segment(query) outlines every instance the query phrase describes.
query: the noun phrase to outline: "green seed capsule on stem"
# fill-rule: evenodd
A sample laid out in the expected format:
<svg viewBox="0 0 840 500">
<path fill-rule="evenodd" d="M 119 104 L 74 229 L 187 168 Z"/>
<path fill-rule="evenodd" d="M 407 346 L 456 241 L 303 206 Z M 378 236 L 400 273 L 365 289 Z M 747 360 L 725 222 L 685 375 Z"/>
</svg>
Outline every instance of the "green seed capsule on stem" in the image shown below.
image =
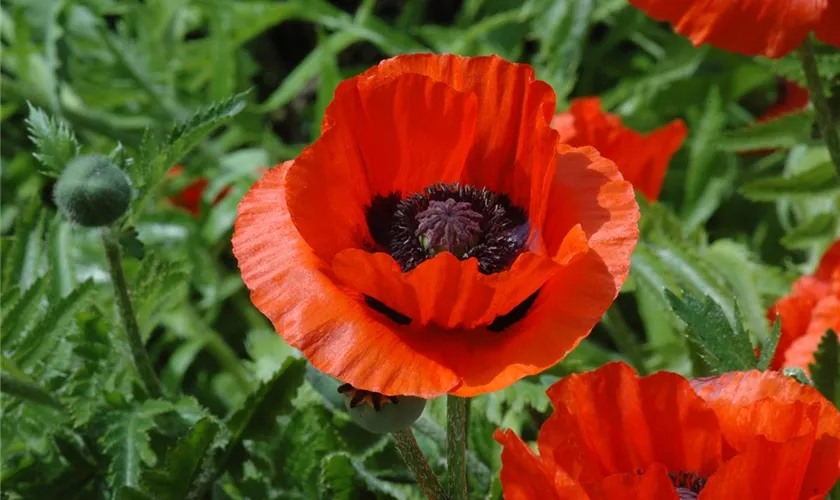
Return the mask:
<svg viewBox="0 0 840 500">
<path fill-rule="evenodd" d="M 116 221 L 126 213 L 131 200 L 131 187 L 127 175 L 108 158 L 100 155 L 85 155 L 71 160 L 62 173 L 54 188 L 53 194 L 55 202 L 61 213 L 71 221 L 81 226 L 90 227 L 106 226 Z"/>
<path fill-rule="evenodd" d="M 344 397 L 345 406 L 352 419 L 361 427 L 370 432 L 380 434 L 389 433 L 409 428 L 422 414 L 426 403 L 425 399 L 409 396 L 387 396 L 372 392 L 355 389 L 347 383 L 337 389 Z"/>
</svg>

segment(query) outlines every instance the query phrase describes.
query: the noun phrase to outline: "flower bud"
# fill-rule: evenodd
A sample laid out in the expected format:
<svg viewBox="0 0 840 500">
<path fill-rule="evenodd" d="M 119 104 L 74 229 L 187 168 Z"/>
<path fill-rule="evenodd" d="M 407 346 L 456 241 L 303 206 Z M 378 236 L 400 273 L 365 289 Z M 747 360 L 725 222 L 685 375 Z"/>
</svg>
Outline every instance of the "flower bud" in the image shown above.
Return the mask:
<svg viewBox="0 0 840 500">
<path fill-rule="evenodd" d="M 131 187 L 127 175 L 109 159 L 100 155 L 87 155 L 72 159 L 62 173 L 54 188 L 53 194 L 55 202 L 61 213 L 71 221 L 82 226 L 89 227 L 104 226 L 113 223 L 126 213 L 131 199 Z"/>
<path fill-rule="evenodd" d="M 350 416 L 359 426 L 372 433 L 381 434 L 398 431 L 410 427 L 422 414 L 426 403 L 426 399 L 410 396 L 387 396 L 373 392 L 358 390 L 348 384 L 344 384 L 337 390 L 344 396 L 345 406 Z"/>
</svg>

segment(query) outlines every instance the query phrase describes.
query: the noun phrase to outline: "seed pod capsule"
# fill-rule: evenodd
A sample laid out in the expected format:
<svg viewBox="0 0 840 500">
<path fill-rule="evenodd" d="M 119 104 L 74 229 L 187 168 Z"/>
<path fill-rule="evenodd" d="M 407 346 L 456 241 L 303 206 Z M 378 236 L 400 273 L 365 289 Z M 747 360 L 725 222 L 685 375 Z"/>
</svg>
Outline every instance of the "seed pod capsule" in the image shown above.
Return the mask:
<svg viewBox="0 0 840 500">
<path fill-rule="evenodd" d="M 131 187 L 127 175 L 109 159 L 100 155 L 86 155 L 72 159 L 62 173 L 53 190 L 54 200 L 61 213 L 72 222 L 85 227 L 95 227 L 108 225 L 116 221 L 126 213 L 131 199 Z"/>
<path fill-rule="evenodd" d="M 358 425 L 370 432 L 380 434 L 398 431 L 410 427 L 422 414 L 426 403 L 425 399 L 409 396 L 387 396 L 377 393 L 355 389 L 349 384 L 344 384 L 337 389 L 344 396 L 345 404 L 349 414 Z"/>
</svg>

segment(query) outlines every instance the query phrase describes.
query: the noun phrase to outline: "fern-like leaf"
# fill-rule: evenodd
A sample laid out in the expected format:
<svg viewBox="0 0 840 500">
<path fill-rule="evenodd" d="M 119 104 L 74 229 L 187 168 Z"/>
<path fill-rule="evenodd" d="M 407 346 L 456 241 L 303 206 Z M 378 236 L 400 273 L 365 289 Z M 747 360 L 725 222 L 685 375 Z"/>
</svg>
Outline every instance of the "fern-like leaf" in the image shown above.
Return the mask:
<svg viewBox="0 0 840 500">
<path fill-rule="evenodd" d="M 59 176 L 67 162 L 79 154 L 80 146 L 69 124 L 59 118 L 50 117 L 42 110 L 29 104 L 29 114 L 26 119 L 27 129 L 37 151 L 33 154 L 43 167 L 42 172 L 46 175 L 53 177 Z"/>
</svg>

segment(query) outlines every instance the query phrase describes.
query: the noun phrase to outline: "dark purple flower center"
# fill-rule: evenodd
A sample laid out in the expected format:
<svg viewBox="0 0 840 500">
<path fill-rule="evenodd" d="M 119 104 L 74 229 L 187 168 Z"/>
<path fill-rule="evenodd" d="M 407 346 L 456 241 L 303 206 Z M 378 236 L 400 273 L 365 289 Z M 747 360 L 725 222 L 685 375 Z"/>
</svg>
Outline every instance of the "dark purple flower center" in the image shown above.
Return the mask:
<svg viewBox="0 0 840 500">
<path fill-rule="evenodd" d="M 403 197 L 402 193 L 392 193 L 387 196 L 376 196 L 366 210 L 368 228 L 376 244 L 394 257 L 404 271 L 409 271 L 424 261 L 443 251 L 449 251 L 460 259 L 475 257 L 479 263 L 479 270 L 486 275 L 506 270 L 524 249 L 530 228 L 526 212 L 512 203 L 507 196 L 467 185 L 451 184 L 434 184 L 420 192 Z"/>
<path fill-rule="evenodd" d="M 421 240 L 421 244 L 431 252 L 447 251 L 459 257 L 466 254 L 470 248 L 477 244 L 482 234 L 482 230 L 480 224 L 483 220 L 483 216 L 472 209 L 472 204 L 468 202 L 460 202 L 452 198 L 448 198 L 444 201 L 431 200 L 427 209 L 419 213 L 415 217 L 419 224 L 415 233 Z"/>
<path fill-rule="evenodd" d="M 696 473 L 692 473 L 681 471 L 677 473 L 668 473 L 676 492 L 681 500 L 696 500 L 707 482 L 707 478 L 701 476 Z"/>
</svg>

